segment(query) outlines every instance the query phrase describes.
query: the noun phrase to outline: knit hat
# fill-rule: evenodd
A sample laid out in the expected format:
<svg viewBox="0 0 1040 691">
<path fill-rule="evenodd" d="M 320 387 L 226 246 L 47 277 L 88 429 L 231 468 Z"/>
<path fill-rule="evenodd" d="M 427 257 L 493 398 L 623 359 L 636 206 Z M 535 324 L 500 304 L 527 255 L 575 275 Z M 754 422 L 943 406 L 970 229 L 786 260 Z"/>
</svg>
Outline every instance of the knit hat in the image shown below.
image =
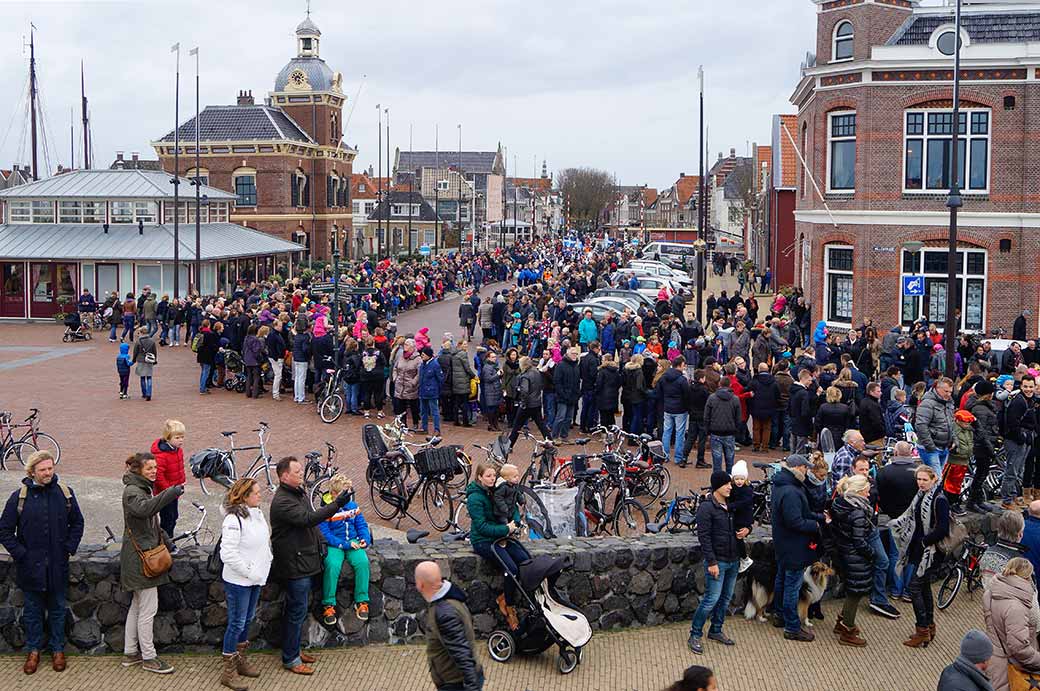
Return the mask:
<svg viewBox="0 0 1040 691">
<path fill-rule="evenodd" d="M 804 455 L 796 454 L 790 454 L 785 460 L 786 465 L 789 467 L 796 467 L 801 466 L 806 467 L 810 467 L 810 464 L 808 460 Z"/>
<path fill-rule="evenodd" d="M 1013 376 L 1006 374 L 1004 374 L 997 377 L 996 384 L 996 388 L 1002 388 L 1004 384 L 1008 381 L 1013 381 Z"/>
<path fill-rule="evenodd" d="M 711 473 L 710 481 L 711 491 L 715 491 L 727 484 L 731 483 L 731 476 L 723 470 L 717 470 Z"/>
<path fill-rule="evenodd" d="M 985 662 L 991 658 L 993 654 L 993 646 L 987 634 L 977 629 L 971 629 L 964 636 L 961 642 L 960 649 L 960 655 L 973 664 Z"/>
<path fill-rule="evenodd" d="M 966 410 L 959 410 L 954 413 L 954 418 L 956 421 L 965 423 L 969 424 L 974 422 L 976 418 L 972 413 Z"/>
<path fill-rule="evenodd" d="M 746 461 L 742 460 L 738 460 L 733 466 L 731 474 L 732 478 L 741 477 L 748 478 L 748 470 L 747 466 Z"/>
<path fill-rule="evenodd" d="M 434 355 L 432 348 L 429 346 L 424 346 L 420 351 L 421 354 L 432 358 Z"/>
<path fill-rule="evenodd" d="M 981 380 L 975 384 L 974 391 L 977 397 L 994 394 L 994 386 L 989 381 Z"/>
<path fill-rule="evenodd" d="M 943 346 L 941 343 L 938 343 L 934 344 L 933 349 L 934 352 L 938 352 L 944 350 Z"/>
</svg>

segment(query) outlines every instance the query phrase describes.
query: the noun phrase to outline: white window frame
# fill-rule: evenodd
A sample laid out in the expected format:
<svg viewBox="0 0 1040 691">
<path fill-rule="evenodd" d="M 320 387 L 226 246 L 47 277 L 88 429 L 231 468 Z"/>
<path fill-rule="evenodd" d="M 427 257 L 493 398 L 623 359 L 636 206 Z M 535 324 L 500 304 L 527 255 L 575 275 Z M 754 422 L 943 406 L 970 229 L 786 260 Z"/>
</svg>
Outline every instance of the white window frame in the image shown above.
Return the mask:
<svg viewBox="0 0 1040 691">
<path fill-rule="evenodd" d="M 258 199 L 257 174 L 255 170 L 247 168 L 238 168 L 232 174 L 232 183 L 231 188 L 232 192 L 236 197 L 236 206 L 248 208 L 255 208 L 258 204 Z M 251 177 L 253 181 L 253 204 L 243 204 L 238 193 L 237 180 L 243 177 Z"/>
<path fill-rule="evenodd" d="M 425 230 L 424 244 L 432 248 L 434 248 L 436 244 L 436 234 L 435 230 Z"/>
<path fill-rule="evenodd" d="M 29 200 L 9 200 L 6 205 L 7 209 L 7 222 L 11 224 L 28 224 L 32 223 L 32 202 Z"/>
<path fill-rule="evenodd" d="M 114 200 L 109 202 L 109 216 L 111 224 L 131 224 L 135 221 L 133 219 L 134 213 L 134 204 L 133 200 Z M 117 207 L 123 208 L 124 205 L 128 207 L 129 214 L 121 214 L 117 215 L 116 211 Z"/>
<path fill-rule="evenodd" d="M 832 51 L 831 62 L 846 62 L 854 60 L 854 44 L 855 30 L 854 26 L 850 20 L 845 19 L 836 23 L 832 33 L 832 42 L 831 40 Z M 846 42 L 844 41 L 853 42 L 853 54 L 848 57 L 840 58 L 837 57 L 837 49 L 839 41 Z M 838 37 L 838 30 L 847 24 L 854 32 L 848 36 Z"/>
<path fill-rule="evenodd" d="M 904 194 L 941 194 L 949 191 L 949 187 L 927 188 L 928 156 L 928 140 L 945 140 L 948 135 L 928 135 L 928 114 L 933 113 L 952 113 L 952 109 L 940 108 L 909 108 L 903 111 L 903 154 L 901 187 Z M 994 123 L 992 108 L 963 108 L 959 111 L 965 114 L 966 132 L 963 136 L 966 141 L 964 166 L 965 170 L 965 179 L 960 191 L 962 195 L 988 195 L 990 190 L 993 154 L 992 147 L 992 135 Z M 987 142 L 986 184 L 984 189 L 973 189 L 969 187 L 970 177 L 971 141 L 983 139 Z M 909 139 L 922 140 L 921 165 L 922 188 L 918 189 L 906 188 L 907 176 L 907 155 Z M 987 133 L 983 135 L 971 135 L 971 117 L 972 113 L 986 113 L 988 117 Z M 922 134 L 909 135 L 908 130 L 908 115 L 918 113 L 923 115 Z M 961 139 L 959 133 L 955 139 Z"/>
<path fill-rule="evenodd" d="M 851 314 L 848 322 L 832 320 L 830 318 L 831 311 L 830 280 L 831 275 L 854 277 L 854 270 L 834 269 L 830 268 L 830 249 L 849 250 L 853 252 L 853 267 L 855 262 L 855 246 L 840 244 L 826 244 L 823 248 L 824 269 L 823 282 L 823 310 L 822 317 L 827 325 L 839 327 L 851 327 L 853 318 Z M 855 292 L 853 283 L 852 305 L 855 306 Z"/>
<path fill-rule="evenodd" d="M 851 137 L 843 136 L 836 138 L 832 136 L 833 118 L 850 115 L 857 116 L 857 110 L 841 110 L 827 113 L 826 128 L 826 158 L 827 162 L 826 171 L 826 191 L 830 194 L 846 194 L 851 195 L 855 193 L 855 167 L 858 154 L 858 143 L 856 134 Z M 833 153 L 832 144 L 836 142 L 852 141 L 856 150 L 853 160 L 853 188 L 832 188 L 831 183 L 831 173 Z M 858 134 L 858 117 L 856 127 Z"/>
<path fill-rule="evenodd" d="M 356 200 L 352 202 L 352 214 L 361 214 L 361 203 Z"/>
<path fill-rule="evenodd" d="M 962 262 L 957 274 L 957 278 L 961 285 L 959 307 L 961 314 L 962 324 L 966 319 L 967 293 L 967 280 L 982 280 L 981 329 L 969 329 L 958 324 L 959 329 L 964 328 L 967 332 L 985 332 L 987 313 L 988 273 L 990 266 L 990 251 L 976 246 L 958 244 L 957 251 L 962 253 Z M 949 251 L 944 247 L 925 247 L 916 252 L 921 272 L 916 274 L 904 271 L 903 255 L 907 250 L 900 250 L 897 255 L 900 278 L 898 300 L 897 323 L 904 324 L 903 312 L 902 277 L 914 275 L 922 276 L 926 279 L 941 279 L 944 283 L 948 278 L 948 272 L 924 272 L 924 252 L 938 252 L 945 254 Z M 981 274 L 967 272 L 968 253 L 981 253 L 984 257 L 984 270 Z M 914 320 L 919 319 L 924 313 L 924 303 L 925 297 L 911 298 L 917 303 Z M 940 332 L 944 331 L 945 319 L 936 325 Z M 947 299 L 947 310 L 951 307 Z"/>
</svg>

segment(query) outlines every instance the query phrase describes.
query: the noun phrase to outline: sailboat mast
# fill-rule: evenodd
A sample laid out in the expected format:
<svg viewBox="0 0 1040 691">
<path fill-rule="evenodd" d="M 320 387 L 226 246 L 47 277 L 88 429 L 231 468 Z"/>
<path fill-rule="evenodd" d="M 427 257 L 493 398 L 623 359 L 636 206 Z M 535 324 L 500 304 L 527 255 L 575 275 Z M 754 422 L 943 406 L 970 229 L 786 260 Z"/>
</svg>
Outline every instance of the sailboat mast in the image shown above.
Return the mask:
<svg viewBox="0 0 1040 691">
<path fill-rule="evenodd" d="M 34 48 L 34 35 L 31 28 L 30 35 L 30 106 L 31 128 L 32 164 L 32 173 L 34 181 L 39 180 L 38 170 L 37 149 L 37 126 L 36 103 L 37 94 L 35 61 Z"/>
<path fill-rule="evenodd" d="M 89 131 L 87 110 L 88 106 L 87 99 L 85 95 L 85 82 L 83 62 L 81 60 L 81 111 L 83 134 L 83 169 L 90 169 L 89 138 Z"/>
</svg>

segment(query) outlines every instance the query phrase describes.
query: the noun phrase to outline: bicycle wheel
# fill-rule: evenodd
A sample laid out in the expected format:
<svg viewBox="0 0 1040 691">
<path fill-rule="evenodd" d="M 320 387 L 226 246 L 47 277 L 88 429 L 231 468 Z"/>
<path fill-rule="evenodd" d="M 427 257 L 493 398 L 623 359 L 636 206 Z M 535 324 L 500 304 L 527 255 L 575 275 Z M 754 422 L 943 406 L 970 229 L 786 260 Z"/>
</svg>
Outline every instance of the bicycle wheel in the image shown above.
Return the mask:
<svg viewBox="0 0 1040 691">
<path fill-rule="evenodd" d="M 311 507 L 315 510 L 322 508 L 323 504 L 323 496 L 330 491 L 329 483 L 332 477 L 327 475 L 317 478 L 317 481 L 309 485 L 309 498 Z"/>
<path fill-rule="evenodd" d="M 430 520 L 432 527 L 439 531 L 446 531 L 451 527 L 454 516 L 454 505 L 451 490 L 443 480 L 426 480 L 422 491 L 423 503 L 425 511 Z"/>
<path fill-rule="evenodd" d="M 399 512 L 399 507 L 405 502 L 405 486 L 399 477 L 394 476 L 377 480 L 373 479 L 370 483 L 370 495 L 374 510 L 379 517 L 388 520 L 395 518 Z"/>
<path fill-rule="evenodd" d="M 936 606 L 941 610 L 947 609 L 957 594 L 962 583 L 964 576 L 963 570 L 959 563 L 947 574 L 940 587 L 936 601 Z"/>
<path fill-rule="evenodd" d="M 548 513 L 541 499 L 534 490 L 524 485 L 518 485 L 519 488 L 525 499 L 525 509 L 522 518 L 529 528 L 530 535 L 533 539 L 548 538 L 554 538 L 555 536 Z"/>
<path fill-rule="evenodd" d="M 57 465 L 60 461 L 60 447 L 56 439 L 47 433 L 37 432 L 34 436 L 30 431 L 21 437 L 20 442 L 26 443 L 38 450 L 47 451 L 53 456 L 54 464 Z M 25 460 L 28 460 L 26 455 Z"/>
<path fill-rule="evenodd" d="M 344 407 L 344 400 L 341 393 L 334 393 L 323 400 L 319 407 L 319 416 L 324 423 L 330 424 L 336 422 L 342 414 Z"/>
<path fill-rule="evenodd" d="M 461 450 L 456 450 L 456 460 L 459 469 L 455 475 L 447 481 L 449 488 L 458 493 L 462 492 L 468 484 L 471 471 L 472 462 L 469 456 L 465 452 Z"/>
<path fill-rule="evenodd" d="M 613 534 L 619 537 L 631 537 L 646 534 L 646 525 L 649 520 L 646 510 L 635 499 L 626 499 L 613 511 L 612 526 Z"/>
<path fill-rule="evenodd" d="M 568 487 L 572 487 L 575 485 L 573 464 L 570 460 L 559 465 L 553 472 L 552 479 L 552 484 L 562 484 Z"/>
<path fill-rule="evenodd" d="M 24 466 L 31 454 L 38 450 L 31 442 L 25 441 L 13 442 L 11 446 L 7 447 L 0 462 L 0 466 L 5 470 L 17 463 Z"/>
<path fill-rule="evenodd" d="M 268 461 L 258 464 L 248 476 L 248 477 L 255 480 L 260 485 L 261 494 L 267 493 L 272 494 L 277 490 L 278 482 L 275 463 Z"/>
<path fill-rule="evenodd" d="M 456 507 L 453 519 L 453 532 L 468 534 L 471 528 L 471 522 L 466 501 L 461 501 Z"/>
</svg>

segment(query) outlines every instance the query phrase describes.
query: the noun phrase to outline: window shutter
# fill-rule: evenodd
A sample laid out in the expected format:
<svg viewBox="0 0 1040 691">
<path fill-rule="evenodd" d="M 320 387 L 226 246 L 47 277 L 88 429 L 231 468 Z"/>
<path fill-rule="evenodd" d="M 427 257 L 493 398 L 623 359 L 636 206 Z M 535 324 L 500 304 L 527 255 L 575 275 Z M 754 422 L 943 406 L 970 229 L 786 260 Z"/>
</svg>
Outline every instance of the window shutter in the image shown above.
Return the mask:
<svg viewBox="0 0 1040 691">
<path fill-rule="evenodd" d="M 290 206 L 300 206 L 299 199 L 299 185 L 297 176 L 294 173 L 291 177 L 291 189 Z"/>
</svg>

